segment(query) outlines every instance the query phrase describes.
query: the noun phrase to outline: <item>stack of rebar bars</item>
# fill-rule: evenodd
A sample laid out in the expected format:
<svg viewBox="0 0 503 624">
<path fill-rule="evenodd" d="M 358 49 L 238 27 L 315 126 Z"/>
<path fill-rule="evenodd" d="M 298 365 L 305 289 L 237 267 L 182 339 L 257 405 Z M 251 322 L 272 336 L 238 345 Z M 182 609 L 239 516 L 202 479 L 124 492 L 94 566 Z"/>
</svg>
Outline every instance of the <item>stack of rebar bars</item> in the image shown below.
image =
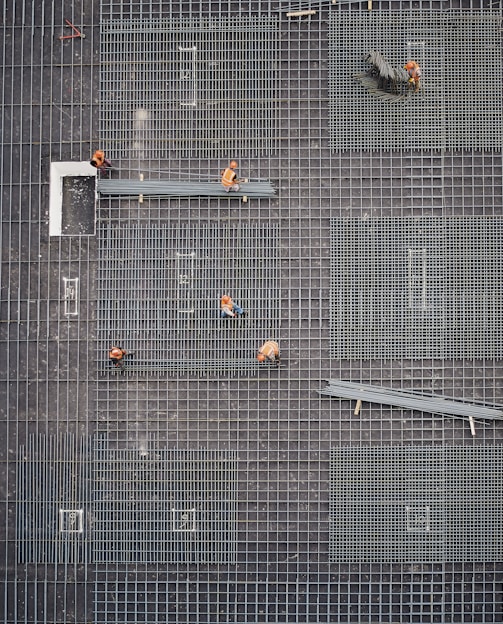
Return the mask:
<svg viewBox="0 0 503 624">
<path fill-rule="evenodd" d="M 498 406 L 488 406 L 481 404 L 465 402 L 439 396 L 422 394 L 411 390 L 407 392 L 383 387 L 329 379 L 327 387 L 318 392 L 322 395 L 331 396 L 377 403 L 430 413 L 456 417 L 479 418 L 498 420 L 503 420 L 503 409 Z"/>
<path fill-rule="evenodd" d="M 240 191 L 230 193 L 226 192 L 220 183 L 164 180 L 153 180 L 107 179 L 103 179 L 98 182 L 97 188 L 100 195 L 123 197 L 145 196 L 166 197 L 181 197 L 202 196 L 231 197 L 235 195 L 260 198 L 275 197 L 275 190 L 268 181 L 259 181 L 242 184 Z"/>
</svg>

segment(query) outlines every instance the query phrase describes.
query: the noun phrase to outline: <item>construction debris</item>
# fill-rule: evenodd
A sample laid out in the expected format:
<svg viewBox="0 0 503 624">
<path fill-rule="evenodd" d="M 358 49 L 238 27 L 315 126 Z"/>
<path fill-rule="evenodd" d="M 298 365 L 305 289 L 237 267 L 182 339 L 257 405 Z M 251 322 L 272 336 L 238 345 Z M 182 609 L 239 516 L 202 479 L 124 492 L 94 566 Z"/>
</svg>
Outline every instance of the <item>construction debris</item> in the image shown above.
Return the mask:
<svg viewBox="0 0 503 624">
<path fill-rule="evenodd" d="M 85 34 L 81 33 L 69 20 L 65 18 L 65 21 L 68 26 L 73 30 L 73 34 L 69 35 L 62 35 L 58 38 L 61 40 L 65 40 L 69 39 L 80 38 L 84 39 L 85 38 Z"/>
</svg>

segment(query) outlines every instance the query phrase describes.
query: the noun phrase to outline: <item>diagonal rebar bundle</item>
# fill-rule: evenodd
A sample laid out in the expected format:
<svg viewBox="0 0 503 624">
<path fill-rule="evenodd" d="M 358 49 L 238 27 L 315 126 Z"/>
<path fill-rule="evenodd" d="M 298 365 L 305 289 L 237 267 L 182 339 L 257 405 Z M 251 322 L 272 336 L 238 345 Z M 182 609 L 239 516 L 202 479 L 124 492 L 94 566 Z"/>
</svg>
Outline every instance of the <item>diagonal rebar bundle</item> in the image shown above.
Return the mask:
<svg viewBox="0 0 503 624">
<path fill-rule="evenodd" d="M 488 406 L 483 404 L 469 403 L 439 396 L 422 394 L 415 392 L 407 392 L 378 386 L 335 380 L 329 380 L 327 387 L 319 391 L 321 395 L 338 397 L 379 403 L 408 409 L 449 416 L 475 418 L 483 418 L 497 420 L 503 420 L 503 410 L 495 406 Z"/>
<path fill-rule="evenodd" d="M 363 56 L 363 61 L 370 66 L 365 73 L 356 74 L 354 77 L 372 94 L 384 100 L 393 102 L 405 100 L 410 92 L 408 85 L 409 78 L 407 72 L 401 68 L 393 68 L 381 53 L 373 50 Z"/>
</svg>

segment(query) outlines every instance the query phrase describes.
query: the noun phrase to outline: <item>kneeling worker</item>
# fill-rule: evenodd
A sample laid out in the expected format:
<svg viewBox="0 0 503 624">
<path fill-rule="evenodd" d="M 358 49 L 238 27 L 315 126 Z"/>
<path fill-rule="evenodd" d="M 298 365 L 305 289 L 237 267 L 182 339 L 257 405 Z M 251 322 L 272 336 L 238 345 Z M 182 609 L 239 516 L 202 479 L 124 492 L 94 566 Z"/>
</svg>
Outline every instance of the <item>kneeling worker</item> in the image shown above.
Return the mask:
<svg viewBox="0 0 503 624">
<path fill-rule="evenodd" d="M 233 191 L 240 191 L 240 186 L 235 169 L 239 166 L 237 162 L 233 160 L 226 169 L 221 172 L 221 183 L 223 187 L 226 192 Z"/>
<path fill-rule="evenodd" d="M 246 314 L 243 309 L 228 295 L 224 295 L 221 297 L 220 308 L 220 314 L 221 318 L 234 318 L 247 315 Z"/>
<path fill-rule="evenodd" d="M 276 363 L 278 366 L 280 362 L 279 351 L 279 346 L 276 341 L 268 340 L 261 346 L 257 354 L 257 360 L 260 362 L 269 362 Z"/>
<path fill-rule="evenodd" d="M 109 358 L 110 362 L 114 364 L 118 368 L 124 371 L 124 364 L 123 359 L 129 357 L 133 357 L 133 354 L 129 353 L 124 349 L 117 346 L 113 346 L 109 352 Z"/>
</svg>

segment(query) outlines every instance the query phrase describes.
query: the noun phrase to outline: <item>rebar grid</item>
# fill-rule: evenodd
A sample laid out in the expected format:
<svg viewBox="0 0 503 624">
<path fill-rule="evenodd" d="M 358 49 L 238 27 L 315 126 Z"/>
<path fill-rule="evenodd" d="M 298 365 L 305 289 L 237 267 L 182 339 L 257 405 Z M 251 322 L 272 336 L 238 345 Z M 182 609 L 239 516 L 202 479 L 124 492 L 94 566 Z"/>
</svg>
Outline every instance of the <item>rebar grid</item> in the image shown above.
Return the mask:
<svg viewBox="0 0 503 624">
<path fill-rule="evenodd" d="M 332 356 L 337 359 L 368 359 L 501 357 L 503 353 L 502 331 L 503 303 L 500 292 L 503 221 L 497 217 L 431 217 L 422 218 L 352 219 L 332 218 L 331 323 Z"/>
<path fill-rule="evenodd" d="M 48 240 L 49 167 L 51 161 L 83 161 L 91 154 L 98 71 L 93 47 L 99 42 L 93 27 L 93 5 L 87 0 L 78 0 L 70 5 L 57 0 L 53 2 L 3 2 L 0 41 L 1 108 L 0 125 L 2 164 L 0 171 L 1 207 L 0 327 L 1 357 L 0 370 L 2 463 L 0 578 L 2 595 L 0 617 L 5 622 L 64 622 L 82 620 L 91 603 L 91 593 L 85 590 L 91 574 L 79 561 L 84 555 L 73 538 L 46 541 L 48 525 L 40 515 L 40 533 L 23 536 L 26 557 L 39 554 L 45 563 L 18 564 L 18 527 L 30 519 L 17 516 L 17 505 L 23 506 L 23 491 L 16 479 L 17 462 L 24 460 L 13 450 L 23 444 L 28 451 L 33 441 L 30 434 L 87 431 L 87 417 L 92 401 L 88 381 L 94 374 L 94 367 L 89 366 L 87 344 L 92 333 L 91 270 L 94 241 L 80 237 Z M 51 470 L 51 462 L 35 464 L 26 459 L 27 478 L 33 487 L 25 506 L 42 513 L 64 483 L 70 488 L 72 461 Z M 77 315 L 65 315 L 67 280 L 79 279 Z M 86 39 L 59 40 L 72 31 L 65 22 L 64 16 L 86 34 Z M 61 521 L 71 521 L 70 509 Z M 51 478 L 60 475 L 59 484 Z M 76 474 L 80 488 L 84 484 Z M 63 561 L 62 565 L 48 562 Z"/>
<path fill-rule="evenodd" d="M 339 184 L 331 189 L 332 196 L 342 216 L 361 217 L 413 216 L 476 215 L 499 216 L 503 208 L 502 195 L 503 184 L 501 151 L 470 152 L 466 150 L 450 151 L 425 150 L 400 152 L 378 152 L 378 157 L 372 151 L 356 152 L 344 152 L 333 166 L 332 174 Z"/>
<path fill-rule="evenodd" d="M 18 563 L 53 564 L 87 564 L 91 562 L 90 551 L 91 478 L 90 461 L 87 440 L 70 434 L 60 436 L 30 435 L 26 445 L 20 446 L 16 473 L 17 489 L 17 530 L 16 534 Z"/>
<path fill-rule="evenodd" d="M 277 229 L 274 225 L 230 227 L 214 225 L 184 226 L 169 222 L 161 227 L 101 225 L 98 235 L 100 260 L 97 284 L 98 305 L 97 316 L 98 341 L 97 362 L 103 361 L 111 346 L 119 345 L 135 356 L 124 365 L 130 371 L 257 371 L 260 365 L 254 358 L 265 337 L 274 339 L 279 334 Z M 228 293 L 246 311 L 244 318 L 220 319 L 220 297 Z M 118 372 L 107 363 L 109 372 Z"/>
<path fill-rule="evenodd" d="M 93 449 L 94 485 L 93 515 L 94 519 L 93 532 L 94 559 L 99 573 L 102 564 L 122 564 L 192 563 L 223 564 L 236 563 L 236 542 L 237 466 L 235 453 L 200 449 L 194 451 L 160 448 L 145 440 L 136 448 L 122 449 L 110 448 L 107 438 L 95 440 Z M 100 606 L 96 604 L 96 620 L 101 621 Z M 110 608 L 105 598 L 105 609 Z"/>
<path fill-rule="evenodd" d="M 4 57 L 2 95 L 8 105 L 1 123 L 10 170 L 2 169 L 2 321 L 1 382 L 6 408 L 0 414 L 0 434 L 5 443 L 1 504 L 4 550 L 0 550 L 4 622 L 86 623 L 94 620 L 95 602 L 107 600 L 109 621 L 232 622 L 236 621 L 333 622 L 434 622 L 501 621 L 501 563 L 328 563 L 329 452 L 335 446 L 425 445 L 454 444 L 485 446 L 503 439 L 499 423 L 477 424 L 475 439 L 464 422 L 365 404 L 356 418 L 352 401 L 325 401 L 316 394 L 328 376 L 372 383 L 393 381 L 396 385 L 490 403 L 501 401 L 502 362 L 495 359 L 334 361 L 329 354 L 330 218 L 346 216 L 501 216 L 501 151 L 357 151 L 333 154 L 328 139 L 328 12 L 334 10 L 329 1 L 317 5 L 318 13 L 306 19 L 286 19 L 287 3 L 109 2 L 115 19 L 226 16 L 268 14 L 280 8 L 278 55 L 278 153 L 259 158 L 243 153 L 187 161 L 170 152 L 165 159 L 121 164 L 112 176 L 137 178 L 140 171 L 163 178 L 206 180 L 218 176 L 224 160 L 235 155 L 245 176 L 277 181 L 278 199 L 245 204 L 209 199 L 161 201 L 101 201 L 99 219 L 165 226 L 168 210 L 170 222 L 195 226 L 200 221 L 246 228 L 272 221 L 279 226 L 280 264 L 279 299 L 281 310 L 280 345 L 284 361 L 279 371 L 261 369 L 258 376 L 206 378 L 101 377 L 96 384 L 96 242 L 78 237 L 47 242 L 45 159 L 49 153 L 55 160 L 87 159 L 95 148 L 114 149 L 98 139 L 98 28 L 91 1 L 67 7 L 60 3 L 18 3 L 15 17 L 8 10 L 2 26 Z M 117 449 L 136 448 L 147 433 L 159 447 L 238 451 L 239 515 L 237 565 L 179 564 L 129 564 L 96 566 L 15 565 L 15 516 L 14 465 L 17 449 L 31 434 L 62 430 L 100 431 L 117 440 Z M 489 1 L 439 2 L 379 2 L 379 9 L 500 9 Z M 59 318 L 67 305 L 65 279 L 79 277 L 79 317 Z M 68 31 L 61 14 L 86 31 L 86 40 L 58 41 Z M 338 3 L 338 11 L 366 11 L 365 4 Z M 90 577 L 96 575 L 96 594 Z"/>
<path fill-rule="evenodd" d="M 230 153 L 246 153 L 264 155 L 273 151 L 277 140 L 276 116 L 277 62 L 277 17 L 213 16 L 209 18 L 107 20 L 102 16 L 101 40 L 102 54 L 100 123 L 102 140 L 107 144 L 112 158 L 132 162 L 167 158 L 170 151 L 177 158 L 216 157 L 227 158 Z"/>
<path fill-rule="evenodd" d="M 503 445 L 466 447 L 439 445 L 435 446 L 373 447 L 341 447 L 332 450 L 331 458 L 330 525 L 330 557 L 332 562 L 401 562 L 436 563 L 456 560 L 478 562 L 501 560 L 503 546 L 503 538 L 500 528 Z"/>
<path fill-rule="evenodd" d="M 493 73 L 493 63 L 501 63 L 501 14 L 499 10 L 470 12 L 390 12 L 382 11 L 376 12 L 331 12 L 329 24 L 329 122 L 331 146 L 335 150 L 358 149 L 415 149 L 446 148 L 501 149 L 503 139 L 500 125 L 502 93 L 501 81 Z M 422 68 L 421 88 L 417 94 L 411 90 L 405 100 L 391 102 L 367 91 L 354 77 L 367 70 L 363 57 L 373 50 L 380 52 L 393 68 L 401 69 L 408 60 L 415 60 Z"/>
</svg>

